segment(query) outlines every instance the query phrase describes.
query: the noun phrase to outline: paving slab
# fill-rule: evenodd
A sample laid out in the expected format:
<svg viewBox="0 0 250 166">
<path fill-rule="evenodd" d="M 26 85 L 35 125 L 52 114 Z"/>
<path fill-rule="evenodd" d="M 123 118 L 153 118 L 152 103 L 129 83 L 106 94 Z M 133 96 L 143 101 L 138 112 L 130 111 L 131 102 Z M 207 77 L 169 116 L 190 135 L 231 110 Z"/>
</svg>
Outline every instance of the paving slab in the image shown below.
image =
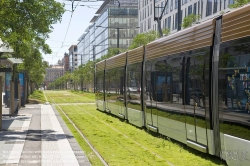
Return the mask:
<svg viewBox="0 0 250 166">
<path fill-rule="evenodd" d="M 32 105 L 26 105 L 26 107 L 19 110 L 18 114 L 14 116 L 8 116 L 9 110 L 3 107 L 3 118 L 2 131 L 0 131 L 0 165 L 7 165 L 30 166 L 34 165 L 45 166 L 79 166 L 89 166 L 91 165 L 88 159 L 71 133 L 57 111 L 54 106 L 50 105 L 42 105 L 36 104 Z"/>
</svg>

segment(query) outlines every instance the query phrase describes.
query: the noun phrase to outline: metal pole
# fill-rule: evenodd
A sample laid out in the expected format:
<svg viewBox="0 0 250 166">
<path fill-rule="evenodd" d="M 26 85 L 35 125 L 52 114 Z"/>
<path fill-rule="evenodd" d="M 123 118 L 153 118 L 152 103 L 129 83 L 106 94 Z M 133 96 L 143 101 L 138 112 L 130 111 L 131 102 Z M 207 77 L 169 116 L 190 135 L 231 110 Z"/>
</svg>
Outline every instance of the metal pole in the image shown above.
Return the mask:
<svg viewBox="0 0 250 166">
<path fill-rule="evenodd" d="M 119 28 L 117 28 L 117 43 L 118 55 L 119 53 Z"/>
<path fill-rule="evenodd" d="M 81 55 L 81 66 L 82 64 L 82 53 Z"/>
<path fill-rule="evenodd" d="M 93 57 L 94 71 L 94 93 L 97 91 L 95 90 L 96 88 L 96 79 L 95 66 L 95 44 L 93 47 Z"/>
<path fill-rule="evenodd" d="M 0 103 L 1 101 L 0 106 L 0 132 L 2 129 L 2 76 L 0 76 L 0 95 L 1 93 L 0 98 Z"/>
<path fill-rule="evenodd" d="M 181 29 L 182 20 L 181 22 L 182 15 L 181 12 L 181 0 L 178 0 L 178 27 L 177 25 L 178 29 L 176 30 L 180 31 Z"/>
</svg>

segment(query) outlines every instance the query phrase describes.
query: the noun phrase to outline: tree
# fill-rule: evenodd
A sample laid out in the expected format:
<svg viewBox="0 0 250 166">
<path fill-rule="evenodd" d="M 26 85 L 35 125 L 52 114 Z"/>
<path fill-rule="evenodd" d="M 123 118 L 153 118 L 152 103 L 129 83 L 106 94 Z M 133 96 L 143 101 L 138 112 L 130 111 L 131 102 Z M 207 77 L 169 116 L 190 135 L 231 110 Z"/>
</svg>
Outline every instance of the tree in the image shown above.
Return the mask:
<svg viewBox="0 0 250 166">
<path fill-rule="evenodd" d="M 40 50 L 46 53 L 51 53 L 51 49 L 49 47 L 45 42 L 53 28 L 51 25 L 61 20 L 62 15 L 64 12 L 64 6 L 60 3 L 53 0 L 26 0 L 22 3 L 20 3 L 16 0 L 2 0 L 0 3 L 1 12 L 0 10 L 0 37 L 3 42 L 5 46 L 10 47 L 14 50 L 14 57 L 23 57 L 31 52 L 31 47 Z"/>
<path fill-rule="evenodd" d="M 164 35 L 168 35 L 170 33 L 170 29 L 166 28 L 165 27 L 162 31 Z"/>
<path fill-rule="evenodd" d="M 46 68 L 48 68 L 48 67 L 47 63 L 43 61 L 42 56 L 39 50 L 37 49 L 32 49 L 30 55 L 32 56 L 24 56 L 23 63 L 18 66 L 18 71 L 26 71 L 26 74 L 28 74 L 29 80 L 37 84 L 38 85 L 42 83 L 44 79 L 44 77 L 46 73 Z"/>
<path fill-rule="evenodd" d="M 200 15 L 191 14 L 189 15 L 183 19 L 183 22 L 181 26 L 184 28 L 186 28 L 192 26 L 193 23 L 197 21 L 200 17 Z"/>
<path fill-rule="evenodd" d="M 151 42 L 152 41 L 153 41 L 158 37 L 160 37 L 156 35 L 156 31 L 150 31 L 148 32 L 139 34 L 133 39 L 132 43 L 129 48 L 130 49 L 134 49 L 143 45 L 145 45 Z"/>
<path fill-rule="evenodd" d="M 38 85 L 43 82 L 45 74 L 45 68 L 47 68 L 47 64 L 43 60 L 41 55 L 40 50 L 46 53 L 51 53 L 51 49 L 49 47 L 45 42 L 49 37 L 49 34 L 53 29 L 52 25 L 60 21 L 64 12 L 64 5 L 54 0 L 24 0 L 24 2 L 20 3 L 16 0 L 0 0 L 0 7 L 1 8 L 0 15 L 0 38 L 3 42 L 2 46 L 10 47 L 15 51 L 10 55 L 7 56 L 22 58 L 24 63 L 18 67 L 18 71 L 25 71 L 28 76 L 28 82 L 31 81 Z M 1 54 L 0 56 L 5 56 L 7 55 Z M 16 69 L 16 66 L 13 67 Z"/>
<path fill-rule="evenodd" d="M 237 8 L 249 3 L 250 3 L 250 0 L 235 0 L 233 5 L 232 3 L 229 7 L 232 8 Z"/>
</svg>

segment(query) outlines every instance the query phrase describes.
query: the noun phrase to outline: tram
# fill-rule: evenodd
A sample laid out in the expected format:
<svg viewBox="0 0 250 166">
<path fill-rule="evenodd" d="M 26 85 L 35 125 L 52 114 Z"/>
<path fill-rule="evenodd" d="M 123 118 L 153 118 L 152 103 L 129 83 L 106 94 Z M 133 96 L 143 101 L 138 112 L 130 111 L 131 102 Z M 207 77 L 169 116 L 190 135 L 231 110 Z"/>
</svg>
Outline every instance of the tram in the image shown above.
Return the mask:
<svg viewBox="0 0 250 166">
<path fill-rule="evenodd" d="M 139 127 L 145 127 L 149 130 L 159 133 L 183 143 L 199 151 L 220 157 L 226 161 L 228 165 L 248 165 L 250 161 L 250 42 L 250 4 L 236 10 L 206 21 L 202 23 L 167 36 L 135 49 L 115 56 L 97 63 L 96 66 L 95 88 L 96 92 L 96 103 L 98 110 L 108 112 L 127 121 L 132 124 Z"/>
</svg>

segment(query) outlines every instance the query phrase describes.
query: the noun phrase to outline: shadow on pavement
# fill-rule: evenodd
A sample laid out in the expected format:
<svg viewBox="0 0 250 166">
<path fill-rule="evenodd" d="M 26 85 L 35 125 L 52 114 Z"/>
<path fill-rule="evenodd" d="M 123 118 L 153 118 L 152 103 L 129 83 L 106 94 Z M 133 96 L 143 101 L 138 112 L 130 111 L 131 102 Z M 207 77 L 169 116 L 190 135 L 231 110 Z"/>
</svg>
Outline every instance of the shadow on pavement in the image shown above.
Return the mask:
<svg viewBox="0 0 250 166">
<path fill-rule="evenodd" d="M 23 141 L 27 140 L 34 141 L 56 141 L 64 139 L 73 138 L 73 136 L 66 134 L 56 134 L 56 131 L 52 130 L 28 130 L 28 134 L 27 131 L 20 131 L 22 132 L 15 131 L 11 131 L 9 130 L 5 132 L 3 131 L 0 132 L 0 141 L 13 141 L 18 139 L 19 141 L 23 140 Z M 27 132 L 27 136 L 28 137 L 24 138 L 20 136 L 26 135 Z"/>
</svg>

